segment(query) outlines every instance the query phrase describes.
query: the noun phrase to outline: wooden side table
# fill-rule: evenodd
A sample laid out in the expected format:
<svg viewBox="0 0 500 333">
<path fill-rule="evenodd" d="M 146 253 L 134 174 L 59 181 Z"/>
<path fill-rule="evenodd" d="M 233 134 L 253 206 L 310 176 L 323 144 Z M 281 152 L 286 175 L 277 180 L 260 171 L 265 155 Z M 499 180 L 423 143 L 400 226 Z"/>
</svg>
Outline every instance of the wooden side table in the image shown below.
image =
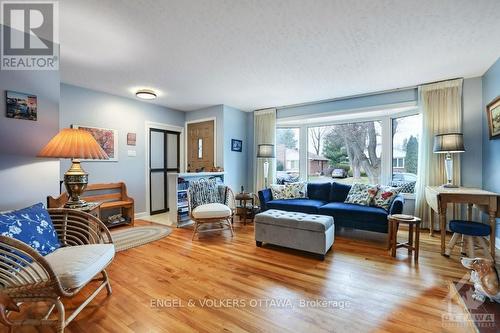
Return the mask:
<svg viewBox="0 0 500 333">
<path fill-rule="evenodd" d="M 414 255 L 414 261 L 418 263 L 419 249 L 419 243 L 420 229 L 421 219 L 416 217 L 407 215 L 396 214 L 388 216 L 389 226 L 389 232 L 390 246 L 391 256 L 395 258 L 397 249 L 402 247 L 408 249 L 408 255 Z M 408 238 L 408 242 L 402 243 L 397 243 L 397 234 L 400 224 L 404 224 L 408 225 L 409 231 Z"/>
<path fill-rule="evenodd" d="M 252 193 L 246 193 L 238 193 L 235 195 L 235 199 L 237 202 L 236 208 L 237 214 L 243 221 L 244 226 L 247 222 L 247 219 L 250 219 L 252 222 L 258 208 L 255 204 L 256 200 L 256 195 Z"/>
</svg>

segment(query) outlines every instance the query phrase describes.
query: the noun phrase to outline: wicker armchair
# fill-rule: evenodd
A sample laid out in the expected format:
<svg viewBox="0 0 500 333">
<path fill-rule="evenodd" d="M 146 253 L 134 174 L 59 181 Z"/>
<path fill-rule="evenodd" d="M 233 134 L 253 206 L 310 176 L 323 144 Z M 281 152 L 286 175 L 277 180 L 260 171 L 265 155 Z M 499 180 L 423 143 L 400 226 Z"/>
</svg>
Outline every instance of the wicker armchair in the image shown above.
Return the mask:
<svg viewBox="0 0 500 333">
<path fill-rule="evenodd" d="M 236 206 L 234 193 L 227 185 L 218 185 L 217 187 L 222 200 L 218 202 L 207 203 L 196 207 L 192 199 L 193 195 L 196 195 L 193 192 L 192 185 L 188 190 L 188 202 L 190 218 L 195 222 L 192 237 L 193 241 L 197 233 L 215 231 L 229 229 L 232 237 L 234 233 L 232 225 Z M 210 224 L 213 223 L 219 223 L 219 228 L 200 229 L 200 226 L 204 224 Z M 206 182 L 202 179 L 197 182 Z"/>
<path fill-rule="evenodd" d="M 55 326 L 58 332 L 63 332 L 65 327 L 75 318 L 88 303 L 92 301 L 103 288 L 107 289 L 108 295 L 112 292 L 108 276 L 105 269 L 111 262 L 114 256 L 114 248 L 109 230 L 98 218 L 86 213 L 69 209 L 48 209 L 49 213 L 61 244 L 61 248 L 47 255 L 43 256 L 26 244 L 10 237 L 0 236 L 0 292 L 8 296 L 16 303 L 41 302 L 47 302 L 52 303 L 47 312 L 42 318 L 36 319 L 8 320 L 12 332 L 14 327 L 27 325 L 32 326 Z M 102 282 L 97 288 L 70 316 L 66 317 L 64 305 L 61 301 L 61 297 L 73 297 L 91 281 L 97 280 Z M 54 309 L 58 312 L 57 318 L 49 319 Z M 95 277 L 100 274 L 100 278 Z"/>
</svg>

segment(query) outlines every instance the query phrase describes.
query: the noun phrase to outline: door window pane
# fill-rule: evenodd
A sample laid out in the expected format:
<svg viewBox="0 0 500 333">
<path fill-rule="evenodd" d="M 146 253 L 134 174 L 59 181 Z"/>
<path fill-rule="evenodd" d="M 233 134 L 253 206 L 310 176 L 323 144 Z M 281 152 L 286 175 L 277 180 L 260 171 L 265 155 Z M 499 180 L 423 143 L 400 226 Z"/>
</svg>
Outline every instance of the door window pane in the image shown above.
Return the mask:
<svg viewBox="0 0 500 333">
<path fill-rule="evenodd" d="M 380 121 L 371 121 L 367 122 L 351 123 L 327 126 L 312 127 L 308 129 L 308 182 L 330 182 L 334 181 L 347 184 L 360 183 L 367 183 L 376 184 L 380 183 L 381 169 L 381 156 L 382 130 Z"/>
<path fill-rule="evenodd" d="M 418 152 L 420 140 L 421 126 L 421 114 L 392 119 L 393 139 L 393 144 L 392 185 L 402 187 L 404 193 L 414 193 L 418 169 Z"/>
<path fill-rule="evenodd" d="M 299 180 L 300 170 L 299 162 L 300 158 L 299 149 L 299 128 L 277 128 L 276 135 L 276 159 L 277 183 L 292 182 Z"/>
</svg>

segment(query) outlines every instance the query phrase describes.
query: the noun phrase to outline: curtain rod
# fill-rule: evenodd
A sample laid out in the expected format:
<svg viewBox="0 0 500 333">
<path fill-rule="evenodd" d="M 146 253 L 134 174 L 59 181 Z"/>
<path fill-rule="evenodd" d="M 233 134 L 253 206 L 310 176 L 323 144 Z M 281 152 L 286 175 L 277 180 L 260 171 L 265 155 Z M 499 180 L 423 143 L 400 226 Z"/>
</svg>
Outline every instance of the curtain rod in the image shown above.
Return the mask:
<svg viewBox="0 0 500 333">
<path fill-rule="evenodd" d="M 279 110 L 296 107 L 306 106 L 310 105 L 321 104 L 350 99 L 376 95 L 393 92 L 412 89 L 416 89 L 420 86 L 425 85 L 432 84 L 460 79 L 465 79 L 462 77 L 455 77 L 457 78 L 446 79 L 435 81 L 423 83 L 418 85 L 410 86 L 399 88 L 385 90 L 374 92 L 360 94 L 328 99 L 312 102 L 308 102 L 293 104 L 274 107 L 278 111 Z M 267 107 L 259 109 L 253 111 L 259 111 L 268 109 L 273 107 Z"/>
</svg>

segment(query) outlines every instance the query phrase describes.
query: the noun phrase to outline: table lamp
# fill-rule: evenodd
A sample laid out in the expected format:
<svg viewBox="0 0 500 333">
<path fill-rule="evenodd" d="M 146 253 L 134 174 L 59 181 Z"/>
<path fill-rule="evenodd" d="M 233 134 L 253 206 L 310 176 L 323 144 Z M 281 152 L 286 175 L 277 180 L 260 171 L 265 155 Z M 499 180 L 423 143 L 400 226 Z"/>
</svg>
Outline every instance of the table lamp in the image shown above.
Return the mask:
<svg viewBox="0 0 500 333">
<path fill-rule="evenodd" d="M 81 167 L 80 159 L 108 159 L 108 156 L 90 133 L 84 130 L 68 128 L 62 130 L 50 140 L 48 144 L 39 152 L 38 157 L 63 158 L 71 158 L 72 164 L 69 170 L 65 173 L 64 178 L 65 187 L 69 196 L 68 202 L 65 205 L 66 208 L 81 208 L 86 206 L 86 202 L 79 198 L 86 188 L 88 181 L 88 175 Z"/>
<path fill-rule="evenodd" d="M 447 133 L 445 134 L 439 134 L 435 136 L 434 141 L 434 147 L 433 149 L 434 153 L 440 153 L 445 154 L 445 167 L 447 179 L 447 183 L 442 187 L 455 188 L 459 186 L 453 183 L 453 162 L 451 154 L 454 153 L 461 153 L 465 151 L 462 133 Z"/>
<path fill-rule="evenodd" d="M 257 158 L 265 158 L 265 161 L 263 165 L 264 169 L 265 187 L 266 189 L 268 186 L 268 182 L 269 164 L 268 160 L 269 158 L 273 158 L 275 157 L 274 146 L 273 144 L 259 144 L 258 147 Z"/>
</svg>

